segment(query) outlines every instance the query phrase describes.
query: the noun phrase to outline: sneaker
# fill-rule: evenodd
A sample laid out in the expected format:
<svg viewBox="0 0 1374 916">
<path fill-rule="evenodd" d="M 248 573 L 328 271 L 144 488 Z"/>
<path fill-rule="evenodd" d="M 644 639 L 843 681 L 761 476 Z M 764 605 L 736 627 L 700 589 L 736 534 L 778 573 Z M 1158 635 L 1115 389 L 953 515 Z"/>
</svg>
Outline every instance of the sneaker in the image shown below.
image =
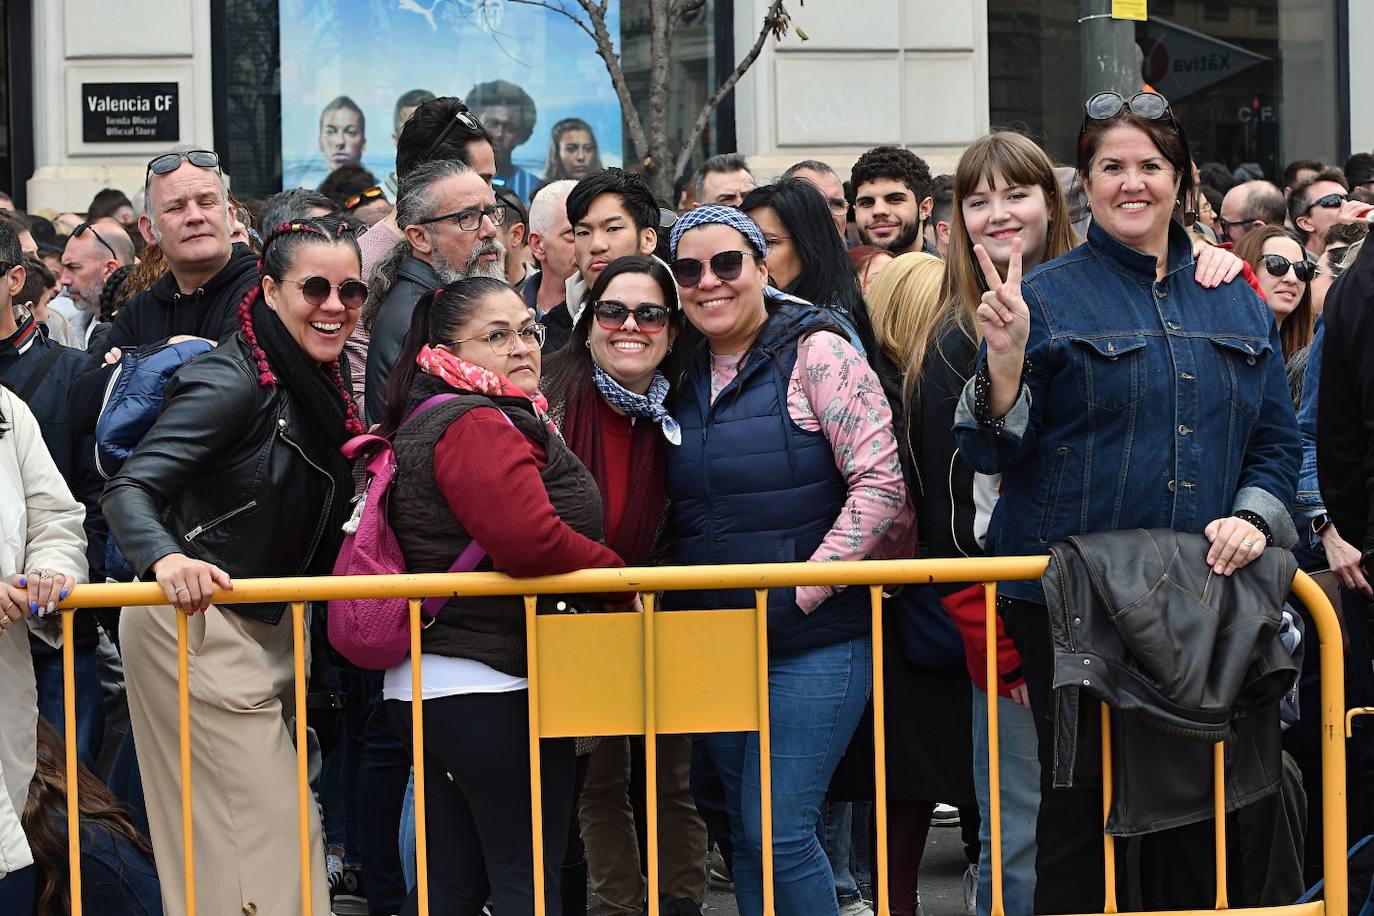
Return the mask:
<svg viewBox="0 0 1374 916">
<path fill-rule="evenodd" d="M 979 873 L 979 867 L 977 863 L 972 863 L 967 868 L 964 874 L 962 883 L 964 908 L 967 916 L 975 916 L 977 909 L 977 897 Z"/>
<path fill-rule="evenodd" d="M 331 852 L 326 855 L 326 867 L 328 882 L 331 894 L 336 891 L 342 881 L 344 868 L 341 850 L 339 853 Z"/>
<path fill-rule="evenodd" d="M 839 908 L 840 916 L 874 916 L 874 912 L 870 906 L 860 897 L 856 896 L 846 901 L 841 902 Z"/>
<path fill-rule="evenodd" d="M 708 886 L 714 890 L 733 893 L 734 887 L 731 872 L 719 850 L 718 846 L 712 845 L 708 855 L 707 864 L 707 872 Z"/>
<path fill-rule="evenodd" d="M 940 803 L 935 806 L 931 818 L 931 827 L 956 827 L 960 825 L 960 817 L 958 809 L 946 804 Z"/>
</svg>

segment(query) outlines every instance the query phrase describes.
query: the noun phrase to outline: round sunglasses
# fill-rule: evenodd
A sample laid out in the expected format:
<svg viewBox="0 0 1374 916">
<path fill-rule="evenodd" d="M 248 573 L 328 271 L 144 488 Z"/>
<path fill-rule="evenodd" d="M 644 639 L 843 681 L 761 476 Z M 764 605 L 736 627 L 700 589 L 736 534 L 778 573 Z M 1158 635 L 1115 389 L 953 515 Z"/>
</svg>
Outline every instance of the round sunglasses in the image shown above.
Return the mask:
<svg viewBox="0 0 1374 916">
<path fill-rule="evenodd" d="M 1291 268 L 1297 280 L 1303 283 L 1309 283 L 1315 272 L 1315 265 L 1306 259 L 1294 262 L 1283 256 L 1275 254 L 1266 254 L 1261 257 L 1261 262 L 1268 273 L 1272 276 L 1277 278 L 1285 276 Z"/>
<path fill-rule="evenodd" d="M 336 287 L 324 276 L 312 276 L 301 280 L 284 280 L 299 286 L 306 303 L 313 307 L 320 307 L 327 301 L 332 290 L 337 289 L 340 301 L 346 309 L 357 310 L 363 306 L 367 298 L 368 286 L 360 280 L 350 279 Z"/>
<path fill-rule="evenodd" d="M 611 332 L 622 330 L 628 317 L 633 316 L 637 330 L 651 334 L 661 332 L 667 325 L 669 318 L 669 310 L 660 305 L 642 304 L 632 309 L 617 300 L 598 300 L 590 304 L 599 328 Z"/>
<path fill-rule="evenodd" d="M 1166 98 L 1158 93 L 1141 91 L 1127 98 L 1113 91 L 1104 91 L 1091 96 L 1085 104 L 1085 114 L 1092 120 L 1108 120 L 1115 117 L 1124 109 L 1128 109 L 1133 114 L 1149 120 L 1164 119 L 1169 110 L 1169 104 Z"/>
<path fill-rule="evenodd" d="M 705 262 L 694 258 L 677 258 L 669 266 L 678 285 L 683 288 L 691 288 L 697 286 L 703 278 L 705 269 L 708 264 L 711 272 L 721 282 L 730 282 L 739 278 L 742 272 L 744 259 L 748 253 L 740 250 L 730 250 L 716 253 Z"/>
</svg>

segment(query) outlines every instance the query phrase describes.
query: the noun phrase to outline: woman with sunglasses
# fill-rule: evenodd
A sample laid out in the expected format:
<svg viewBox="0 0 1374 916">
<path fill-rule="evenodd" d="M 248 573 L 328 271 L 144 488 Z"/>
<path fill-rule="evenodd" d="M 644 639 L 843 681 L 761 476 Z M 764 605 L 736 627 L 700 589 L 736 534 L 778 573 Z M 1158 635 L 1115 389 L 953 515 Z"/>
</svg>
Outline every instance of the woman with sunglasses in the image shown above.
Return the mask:
<svg viewBox="0 0 1374 916">
<path fill-rule="evenodd" d="M 672 267 L 687 318 L 706 340 L 689 355 L 675 409 L 683 442 L 669 452 L 668 469 L 676 560 L 686 564 L 859 560 L 883 554 L 911 556 L 911 518 L 888 401 L 876 376 L 830 312 L 768 288 L 767 246 L 760 228 L 737 209 L 711 205 L 688 211 L 671 232 Z M 767 601 L 776 911 L 784 916 L 835 916 L 838 912 L 834 876 L 815 831 L 826 788 L 860 720 L 867 698 L 870 661 L 869 590 L 810 586 L 770 590 Z M 758 734 L 732 733 L 701 738 L 723 782 L 734 848 L 732 870 L 742 916 L 762 913 L 762 838 L 759 811 Z M 753 608 L 755 595 L 746 589 L 666 594 L 665 608 Z"/>
<path fill-rule="evenodd" d="M 976 311 L 983 343 L 976 372 L 963 391 L 954 425 L 960 452 L 975 472 L 1002 474 L 1002 493 L 992 514 L 985 550 L 991 555 L 1042 554 L 1071 535 L 1126 529 L 1168 528 L 1204 534 L 1212 544 L 1206 560 L 1216 574 L 1229 575 L 1258 557 L 1269 544 L 1290 548 L 1297 538 L 1290 516 L 1299 464 L 1298 435 L 1274 319 L 1247 284 L 1233 281 L 1208 290 L 1197 281 L 1188 233 L 1172 218 L 1178 200 L 1186 199 L 1192 181 L 1187 140 L 1163 97 L 1146 91 L 1126 100 L 1111 92 L 1090 98 L 1078 142 L 1077 167 L 1094 216 L 1084 244 L 1023 276 L 1025 244 L 1013 239 L 1005 277 L 998 272 L 985 245 L 973 246 L 987 286 Z M 1042 799 L 1037 824 L 1036 913 L 1082 912 L 1102 906 L 1102 798 L 1098 786 L 1056 787 L 1051 643 L 1044 594 L 1038 581 L 1015 581 L 999 587 L 1000 612 L 1020 653 L 1039 739 Z M 1166 901 L 1187 908 L 1215 889 L 1195 871 L 1212 857 L 1210 825 L 1151 835 L 1140 871 L 1147 909 Z"/>
<path fill-rule="evenodd" d="M 550 358 L 544 388 L 550 399 L 550 412 L 571 449 L 594 476 L 605 516 L 606 544 L 630 567 L 664 561 L 667 550 L 666 466 L 669 451 L 682 440 L 680 430 L 664 405 L 675 370 L 667 368 L 678 336 L 681 315 L 676 284 L 666 265 L 652 256 L 631 255 L 613 260 L 595 281 L 568 344 Z M 603 738 L 589 756 L 580 801 L 582 834 L 592 891 L 605 914 L 642 913 L 646 888 L 629 798 L 631 747 L 632 738 Z M 705 892 L 706 831 L 688 787 L 692 740 L 686 735 L 659 736 L 660 886 L 660 896 L 699 911 Z"/>
<path fill-rule="evenodd" d="M 302 885 L 297 862 L 296 751 L 288 728 L 294 695 L 292 629 L 285 603 L 233 603 L 233 577 L 328 575 L 352 506 L 353 478 L 339 448 L 363 428 L 347 385 L 341 351 L 365 298 L 358 248 L 347 226 L 330 218 L 284 224 L 265 241 L 259 283 L 239 304 L 240 330 L 211 351 L 186 363 L 169 382 L 157 421 L 106 488 L 100 504 L 123 551 L 139 578 L 157 581 L 170 606 L 126 608 L 119 621 L 129 705 L 166 912 L 181 914 L 185 898 L 179 748 L 177 623 L 173 610 L 187 615 L 192 731 L 191 759 L 196 891 L 200 912 L 293 911 L 301 906 Z M 328 912 L 329 899 L 317 807 L 308 810 L 313 840 L 312 902 L 316 912 Z"/>
<path fill-rule="evenodd" d="M 517 293 L 498 279 L 471 276 L 420 298 L 384 394 L 386 411 L 378 433 L 393 437 L 398 470 L 390 495 L 389 518 L 411 573 L 448 571 L 461 556 L 471 556 L 477 567 L 525 577 L 625 565 L 603 542 L 603 510 L 596 480 L 566 445 L 549 416 L 547 400 L 539 390 L 543 331 Z M 428 815 L 430 912 L 478 915 L 489 897 L 494 912 L 524 916 L 535 913 L 531 844 L 526 637 L 522 598 L 514 597 L 454 597 L 423 632 L 425 752 L 430 759 L 424 802 Z M 545 894 L 548 914 L 560 915 L 560 874 L 574 801 L 574 740 L 552 738 L 541 743 Z M 408 742 L 411 731 L 411 669 L 409 660 L 385 673 L 383 693 L 395 732 Z M 543 596 L 538 603 L 542 613 L 573 604 L 584 610 L 600 610 L 603 602 L 594 596 Z M 416 914 L 418 895 L 412 891 L 401 912 Z"/>
<path fill-rule="evenodd" d="M 1268 304 L 1279 328 L 1283 357 L 1286 362 L 1311 343 L 1314 331 L 1315 316 L 1312 305 L 1311 281 L 1315 272 L 1315 264 L 1309 260 L 1301 244 L 1283 226 L 1267 225 L 1248 233 L 1236 247 L 1236 254 L 1248 263 L 1257 278 L 1261 294 Z"/>
</svg>

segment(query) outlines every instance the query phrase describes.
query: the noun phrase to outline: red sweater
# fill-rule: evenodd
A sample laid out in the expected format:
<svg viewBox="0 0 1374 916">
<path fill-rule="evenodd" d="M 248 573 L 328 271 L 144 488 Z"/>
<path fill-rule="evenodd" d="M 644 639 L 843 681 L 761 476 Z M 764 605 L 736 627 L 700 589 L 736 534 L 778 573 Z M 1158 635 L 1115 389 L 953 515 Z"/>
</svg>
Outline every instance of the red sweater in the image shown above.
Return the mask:
<svg viewBox="0 0 1374 916">
<path fill-rule="evenodd" d="M 464 414 L 447 428 L 435 445 L 434 463 L 436 480 L 455 516 L 471 536 L 486 549 L 496 570 L 518 578 L 557 574 L 593 567 L 622 567 L 624 563 L 613 550 L 574 531 L 560 519 L 549 500 L 540 474 L 548 457 L 541 446 L 528 439 L 494 409 L 478 407 Z"/>
<path fill-rule="evenodd" d="M 622 521 L 628 498 L 631 449 L 633 425 L 629 416 L 618 413 L 602 398 L 597 398 L 602 445 L 607 475 L 607 501 L 605 507 L 605 535 L 607 543 L 614 543 Z"/>
</svg>

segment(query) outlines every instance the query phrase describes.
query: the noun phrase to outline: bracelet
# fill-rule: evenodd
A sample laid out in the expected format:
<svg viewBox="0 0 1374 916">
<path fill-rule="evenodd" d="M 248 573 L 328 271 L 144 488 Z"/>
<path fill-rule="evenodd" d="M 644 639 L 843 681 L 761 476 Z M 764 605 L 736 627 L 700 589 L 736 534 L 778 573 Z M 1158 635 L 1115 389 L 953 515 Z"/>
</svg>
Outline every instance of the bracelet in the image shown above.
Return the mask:
<svg viewBox="0 0 1374 916">
<path fill-rule="evenodd" d="M 990 417 L 990 396 L 991 380 L 986 361 L 979 364 L 975 374 L 974 399 L 974 417 L 981 425 L 996 432 L 1002 431 L 1005 426 L 1005 416 L 994 418 Z M 1026 376 L 1031 373 L 1031 364 L 1028 356 L 1024 361 L 1022 373 L 1022 385 Z"/>
<path fill-rule="evenodd" d="M 1256 513 L 1250 510 L 1240 510 L 1233 513 L 1234 516 L 1251 524 L 1258 529 L 1261 535 L 1263 535 L 1267 544 L 1272 544 L 1273 540 L 1270 528 L 1264 519 Z"/>
</svg>

